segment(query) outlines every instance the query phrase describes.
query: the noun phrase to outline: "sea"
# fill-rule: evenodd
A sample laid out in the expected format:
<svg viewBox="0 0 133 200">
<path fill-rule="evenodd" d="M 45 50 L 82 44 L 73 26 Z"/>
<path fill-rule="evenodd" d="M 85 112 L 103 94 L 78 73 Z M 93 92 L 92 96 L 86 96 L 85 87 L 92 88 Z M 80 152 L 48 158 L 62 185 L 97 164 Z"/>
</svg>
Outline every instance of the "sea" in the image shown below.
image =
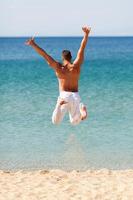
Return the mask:
<svg viewBox="0 0 133 200">
<path fill-rule="evenodd" d="M 52 125 L 51 118 L 59 94 L 58 87 L 58 82 L 53 69 L 49 67 L 45 60 L 41 57 L 30 47 L 25 45 L 26 37 L 1 37 L 0 40 L 0 170 L 58 169 L 69 170 L 81 170 L 106 168 L 111 169 L 128 169 L 133 168 L 133 37 L 90 37 L 85 52 L 85 59 L 81 69 L 81 74 L 79 84 L 79 92 L 82 102 L 87 106 L 88 114 L 88 118 L 77 126 L 70 125 L 68 114 L 67 114 L 61 124 L 57 125 Z M 73 60 L 76 56 L 82 37 L 35 37 L 36 43 L 55 59 L 61 62 L 61 54 L 62 50 L 67 49 L 72 52 Z"/>
</svg>

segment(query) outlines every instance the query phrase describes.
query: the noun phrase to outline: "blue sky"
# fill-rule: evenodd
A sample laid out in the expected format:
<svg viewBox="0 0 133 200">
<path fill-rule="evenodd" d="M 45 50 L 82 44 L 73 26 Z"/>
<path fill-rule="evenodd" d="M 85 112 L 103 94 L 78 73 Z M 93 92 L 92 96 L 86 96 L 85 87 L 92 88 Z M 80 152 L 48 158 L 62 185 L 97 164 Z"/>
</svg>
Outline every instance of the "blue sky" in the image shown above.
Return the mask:
<svg viewBox="0 0 133 200">
<path fill-rule="evenodd" d="M 30 36 L 34 35 L 37 36 L 78 36 L 82 34 L 81 27 L 84 25 L 88 25 L 92 27 L 92 35 L 96 36 L 107 35 L 118 35 L 122 36 L 129 35 L 133 35 L 133 14 L 132 10 L 133 6 L 133 0 L 0 0 L 0 36 Z"/>
</svg>

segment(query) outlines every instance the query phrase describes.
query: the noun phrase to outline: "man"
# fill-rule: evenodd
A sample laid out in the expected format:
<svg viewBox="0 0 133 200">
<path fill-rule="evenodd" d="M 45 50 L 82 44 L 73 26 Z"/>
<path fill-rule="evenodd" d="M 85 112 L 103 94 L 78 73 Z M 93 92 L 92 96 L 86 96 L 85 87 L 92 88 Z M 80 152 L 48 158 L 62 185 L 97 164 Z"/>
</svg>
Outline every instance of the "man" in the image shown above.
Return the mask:
<svg viewBox="0 0 133 200">
<path fill-rule="evenodd" d="M 87 110 L 85 106 L 81 103 L 80 102 L 80 97 L 78 93 L 78 83 L 80 74 L 81 66 L 84 60 L 84 52 L 87 42 L 89 34 L 91 29 L 88 27 L 83 27 L 82 29 L 84 33 L 84 37 L 83 38 L 76 58 L 72 64 L 72 57 L 71 52 L 67 50 L 63 50 L 62 53 L 62 60 L 63 60 L 62 64 L 56 61 L 35 43 L 34 38 L 29 39 L 25 44 L 29 45 L 34 48 L 37 53 L 41 55 L 54 70 L 59 82 L 59 88 L 60 94 L 58 98 L 56 106 L 52 116 L 52 122 L 55 124 L 59 124 L 62 120 L 66 112 L 69 112 L 70 122 L 74 125 L 78 124 L 87 117 Z"/>
</svg>

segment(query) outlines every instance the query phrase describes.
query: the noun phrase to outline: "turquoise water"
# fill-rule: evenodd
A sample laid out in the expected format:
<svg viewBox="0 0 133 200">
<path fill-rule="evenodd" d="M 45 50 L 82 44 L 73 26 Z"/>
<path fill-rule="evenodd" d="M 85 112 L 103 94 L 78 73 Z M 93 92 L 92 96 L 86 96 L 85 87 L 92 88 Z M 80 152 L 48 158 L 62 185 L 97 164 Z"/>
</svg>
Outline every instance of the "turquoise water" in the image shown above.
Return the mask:
<svg viewBox="0 0 133 200">
<path fill-rule="evenodd" d="M 86 51 L 84 64 L 82 70 L 80 81 L 80 93 L 82 100 L 87 106 L 89 113 L 89 118 L 78 126 L 71 126 L 67 115 L 60 126 L 56 126 L 51 123 L 51 116 L 56 103 L 58 92 L 58 84 L 53 70 L 49 68 L 45 61 L 34 52 L 31 48 L 24 45 L 26 38 L 0 38 L 0 169 L 30 169 L 51 168 L 74 169 L 101 168 L 124 169 L 133 167 L 133 44 L 133 37 L 104 37 L 102 38 L 90 38 Z M 61 60 L 61 51 L 64 49 L 71 49 L 73 57 L 75 57 L 82 38 L 67 37 L 69 38 L 54 37 L 52 38 L 36 38 L 37 43 L 55 58 Z"/>
</svg>

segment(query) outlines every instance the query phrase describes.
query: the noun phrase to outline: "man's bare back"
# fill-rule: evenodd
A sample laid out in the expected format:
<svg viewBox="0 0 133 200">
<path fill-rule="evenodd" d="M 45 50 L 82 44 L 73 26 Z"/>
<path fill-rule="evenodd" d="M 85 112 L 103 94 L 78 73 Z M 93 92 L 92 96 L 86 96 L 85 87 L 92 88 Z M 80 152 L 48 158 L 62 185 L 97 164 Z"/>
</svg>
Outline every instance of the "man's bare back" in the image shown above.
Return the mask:
<svg viewBox="0 0 133 200">
<path fill-rule="evenodd" d="M 74 68 L 74 65 L 70 63 L 68 63 L 65 65 L 60 64 L 59 69 L 56 70 L 56 75 L 58 79 L 59 83 L 59 90 L 62 91 L 78 92 L 78 82 L 80 74 L 80 70 L 76 68 Z"/>
<path fill-rule="evenodd" d="M 67 101 L 68 100 L 63 100 L 67 97 L 61 97 L 64 91 L 66 96 L 72 97 L 70 96 L 74 94 L 73 99 L 76 103 L 77 99 L 81 99 L 77 96 L 78 90 L 78 84 L 81 68 L 81 66 L 84 60 L 84 52 L 88 39 L 89 34 L 91 29 L 88 27 L 83 27 L 82 29 L 84 33 L 84 36 L 81 42 L 80 48 L 79 48 L 76 59 L 72 63 L 71 58 L 71 52 L 67 50 L 64 50 L 62 54 L 62 60 L 63 62 L 61 63 L 55 60 L 34 42 L 34 38 L 29 39 L 26 43 L 26 45 L 30 45 L 31 46 L 35 49 L 37 53 L 41 55 L 54 70 L 59 82 L 59 90 L 61 94 L 59 99 L 63 99 L 57 103 L 58 110 L 57 107 L 54 112 L 55 112 L 53 121 L 61 121 L 64 114 L 64 110 L 63 103 L 64 104 L 68 103 Z M 70 109 L 72 102 L 69 103 L 69 108 L 65 109 L 70 111 L 71 120 L 69 121 L 74 124 L 78 124 L 79 122 L 87 117 L 87 111 L 85 106 L 80 106 L 80 111 L 77 111 L 78 116 L 78 120 L 75 118 L 76 116 L 76 112 L 74 116 L 73 111 L 74 113 L 74 108 Z M 78 106 L 77 102 L 74 106 Z M 66 108 L 67 106 L 68 105 L 64 105 Z M 69 100 L 68 101 L 71 101 L 70 97 Z"/>
</svg>

